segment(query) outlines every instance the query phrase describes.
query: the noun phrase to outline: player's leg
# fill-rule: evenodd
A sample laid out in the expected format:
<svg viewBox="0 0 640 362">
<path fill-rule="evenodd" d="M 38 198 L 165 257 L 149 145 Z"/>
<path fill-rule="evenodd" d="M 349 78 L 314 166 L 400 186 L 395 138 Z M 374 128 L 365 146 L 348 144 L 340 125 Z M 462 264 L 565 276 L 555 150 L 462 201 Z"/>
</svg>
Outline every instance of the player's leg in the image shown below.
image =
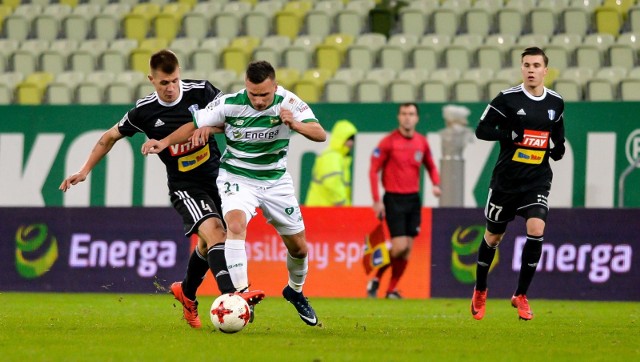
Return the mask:
<svg viewBox="0 0 640 362">
<path fill-rule="evenodd" d="M 486 227 L 483 238 L 478 249 L 478 255 L 476 267 L 476 281 L 472 298 L 471 307 L 471 312 L 474 318 L 479 320 L 484 317 L 488 287 L 488 274 L 495 256 L 496 250 L 504 235 L 508 222 L 514 218 L 515 214 L 515 208 L 510 195 L 494 191 L 490 189 L 485 209 Z"/>
<path fill-rule="evenodd" d="M 248 273 L 248 263 L 245 243 L 246 241 L 246 231 L 248 223 L 256 214 L 256 209 L 259 204 L 259 200 L 257 196 L 261 192 L 256 184 L 248 182 L 243 178 L 237 177 L 221 169 L 217 182 L 222 202 L 222 208 L 227 228 L 227 239 L 225 245 L 225 256 L 231 278 L 235 286 L 237 291 L 246 292 L 249 286 Z M 262 297 L 257 300 L 250 298 L 248 301 L 250 305 L 255 304 L 265 296 L 262 292 Z M 243 297 L 247 297 L 246 293 Z"/>
<path fill-rule="evenodd" d="M 288 250 L 286 263 L 288 272 L 288 282 L 282 292 L 285 299 L 294 305 L 301 319 L 308 325 L 313 326 L 318 325 L 318 319 L 315 312 L 304 295 L 302 290 L 308 273 L 308 247 L 306 241 L 304 229 L 294 235 L 281 235 L 287 249 Z"/>
<path fill-rule="evenodd" d="M 518 309 L 518 314 L 521 319 L 528 320 L 532 319 L 533 315 L 526 296 L 527 292 L 535 274 L 537 266 L 541 256 L 542 250 L 542 244 L 544 240 L 544 231 L 548 209 L 547 201 L 548 191 L 528 193 L 523 199 L 522 204 L 527 206 L 518 212 L 526 218 L 527 239 L 522 251 L 521 264 L 517 288 L 512 299 L 512 305 Z"/>
<path fill-rule="evenodd" d="M 172 283 L 171 292 L 183 305 L 183 314 L 189 325 L 198 329 L 201 325 L 198 315 L 196 295 L 196 291 L 210 267 L 207 257 L 207 252 L 205 236 L 212 240 L 224 241 L 224 230 L 219 219 L 220 215 L 207 190 L 195 185 L 186 185 L 179 189 L 172 189 L 170 195 L 173 206 L 183 219 L 185 235 L 190 236 L 195 233 L 199 234 L 198 245 L 190 256 L 183 282 Z M 217 230 L 216 237 L 212 236 L 213 232 L 202 234 L 199 229 L 205 225 L 212 225 L 212 229 Z"/>
<path fill-rule="evenodd" d="M 282 238 L 288 252 L 287 257 L 288 282 L 283 291 L 283 295 L 296 309 L 300 317 L 307 325 L 314 326 L 319 323 L 315 312 L 304 295 L 302 291 L 308 272 L 308 246 L 306 240 L 304 224 L 298 201 L 295 196 L 292 179 L 289 174 L 285 173 L 278 183 L 264 191 L 261 196 L 263 214 L 269 223 L 274 226 Z"/>
</svg>

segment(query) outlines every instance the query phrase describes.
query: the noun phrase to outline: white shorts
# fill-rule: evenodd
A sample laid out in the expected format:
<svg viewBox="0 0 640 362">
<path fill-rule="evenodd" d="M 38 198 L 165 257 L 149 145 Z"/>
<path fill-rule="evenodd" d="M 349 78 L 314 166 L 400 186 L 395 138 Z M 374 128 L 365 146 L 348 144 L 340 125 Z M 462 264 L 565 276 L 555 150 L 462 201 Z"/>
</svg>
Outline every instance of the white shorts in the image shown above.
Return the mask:
<svg viewBox="0 0 640 362">
<path fill-rule="evenodd" d="M 287 172 L 278 180 L 256 180 L 236 175 L 220 168 L 217 184 L 222 202 L 222 211 L 224 215 L 232 210 L 240 210 L 245 212 L 247 219 L 247 224 L 256 213 L 256 208 L 260 208 L 268 222 L 273 225 L 280 235 L 294 235 L 305 229 L 303 220 L 298 201 L 295 196 L 295 192 L 291 175 Z"/>
</svg>

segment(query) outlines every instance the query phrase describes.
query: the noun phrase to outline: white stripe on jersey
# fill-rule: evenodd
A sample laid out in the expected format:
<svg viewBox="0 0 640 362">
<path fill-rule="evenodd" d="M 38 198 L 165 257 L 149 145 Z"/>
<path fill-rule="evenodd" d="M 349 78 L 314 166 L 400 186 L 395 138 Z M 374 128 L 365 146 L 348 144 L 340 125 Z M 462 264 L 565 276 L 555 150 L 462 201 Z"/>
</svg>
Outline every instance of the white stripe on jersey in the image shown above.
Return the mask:
<svg viewBox="0 0 640 362">
<path fill-rule="evenodd" d="M 176 191 L 175 194 L 180 198 L 178 199 L 183 200 L 184 205 L 186 206 L 194 221 L 200 220 L 203 216 L 202 212 L 196 204 L 194 199 L 190 197 L 186 191 Z"/>
<path fill-rule="evenodd" d="M 522 86 L 522 84 L 515 86 L 501 91 L 501 93 L 505 94 L 519 92 L 523 91 Z"/>
<path fill-rule="evenodd" d="M 138 100 L 136 103 L 136 108 L 138 108 L 144 105 L 157 101 L 158 98 L 156 93 L 154 90 L 154 92 L 147 96 Z"/>
<path fill-rule="evenodd" d="M 560 94 L 553 90 L 547 88 L 547 92 L 550 94 L 559 98 L 562 99 L 562 96 Z"/>
</svg>

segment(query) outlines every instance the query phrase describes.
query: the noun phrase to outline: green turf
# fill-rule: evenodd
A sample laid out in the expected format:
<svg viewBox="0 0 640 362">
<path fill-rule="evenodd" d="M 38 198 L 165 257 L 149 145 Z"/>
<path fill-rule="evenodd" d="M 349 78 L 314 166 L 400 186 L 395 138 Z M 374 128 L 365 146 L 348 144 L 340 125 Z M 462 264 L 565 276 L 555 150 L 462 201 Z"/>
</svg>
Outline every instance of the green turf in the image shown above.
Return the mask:
<svg viewBox="0 0 640 362">
<path fill-rule="evenodd" d="M 479 321 L 473 320 L 468 310 L 469 301 L 460 299 L 403 300 L 334 299 L 313 298 L 312 302 L 322 322 L 322 327 L 308 327 L 299 319 L 292 306 L 279 297 L 268 297 L 256 308 L 256 321 L 238 334 L 228 335 L 214 331 L 207 313 L 213 298 L 201 298 L 200 310 L 204 329 L 192 331 L 181 318 L 181 306 L 168 295 L 15 293 L 0 293 L 0 361 L 315 361 L 580 361 L 640 361 L 640 303 L 586 302 L 539 300 L 530 300 L 535 316 L 534 321 L 520 321 L 507 299 L 488 299 L 486 319 Z"/>
</svg>

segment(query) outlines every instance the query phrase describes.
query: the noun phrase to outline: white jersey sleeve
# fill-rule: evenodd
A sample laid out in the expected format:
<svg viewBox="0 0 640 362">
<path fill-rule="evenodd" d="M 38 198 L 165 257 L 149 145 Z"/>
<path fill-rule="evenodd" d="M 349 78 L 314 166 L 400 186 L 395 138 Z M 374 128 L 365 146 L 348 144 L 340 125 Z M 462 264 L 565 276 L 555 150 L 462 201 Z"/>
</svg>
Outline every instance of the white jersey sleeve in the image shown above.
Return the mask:
<svg viewBox="0 0 640 362">
<path fill-rule="evenodd" d="M 295 94 L 287 90 L 284 98 L 282 102 L 282 109 L 286 109 L 292 111 L 294 120 L 301 122 L 307 120 L 317 120 L 313 112 L 309 106 Z"/>
<path fill-rule="evenodd" d="M 199 128 L 207 126 L 222 126 L 224 123 L 226 118 L 225 113 L 225 102 L 226 96 L 211 101 L 204 109 L 197 110 L 193 115 L 195 127 Z"/>
</svg>

